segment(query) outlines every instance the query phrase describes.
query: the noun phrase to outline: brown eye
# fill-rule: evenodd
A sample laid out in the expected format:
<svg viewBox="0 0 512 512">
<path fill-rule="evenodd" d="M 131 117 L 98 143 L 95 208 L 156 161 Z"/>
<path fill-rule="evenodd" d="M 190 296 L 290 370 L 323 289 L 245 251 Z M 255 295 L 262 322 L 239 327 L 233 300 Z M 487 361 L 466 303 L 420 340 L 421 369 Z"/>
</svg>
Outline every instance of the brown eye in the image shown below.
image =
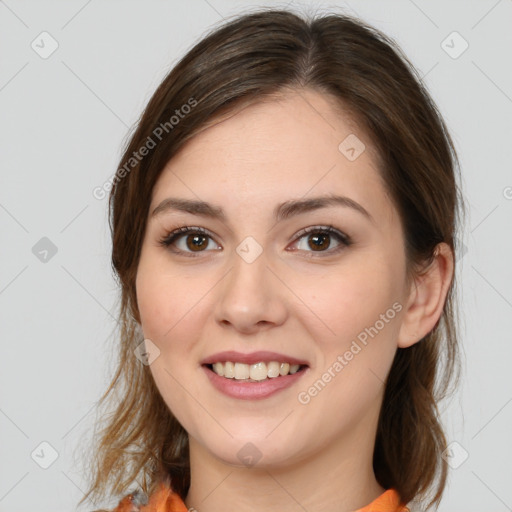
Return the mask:
<svg viewBox="0 0 512 512">
<path fill-rule="evenodd" d="M 210 241 L 214 242 L 212 237 L 204 228 L 194 227 L 182 227 L 172 232 L 167 236 L 160 240 L 159 243 L 173 252 L 185 255 L 186 256 L 194 256 L 206 251 Z M 183 238 L 184 243 L 181 243 Z"/>
<path fill-rule="evenodd" d="M 208 246 L 207 236 L 200 234 L 196 234 L 192 235 L 186 235 L 186 246 L 194 252 L 199 252 Z"/>
<path fill-rule="evenodd" d="M 350 237 L 344 234 L 331 226 L 316 226 L 304 229 L 297 236 L 295 245 L 299 245 L 298 249 L 302 252 L 309 253 L 318 253 L 319 256 L 334 254 L 351 245 L 352 241 Z M 175 230 L 159 241 L 160 245 L 169 248 L 172 252 L 186 256 L 196 256 L 203 252 L 208 252 L 209 241 L 214 242 L 212 235 L 205 228 L 195 227 L 183 227 Z M 307 239 L 307 243 L 305 247 L 300 247 L 302 239 Z M 338 244 L 334 248 L 330 248 L 334 240 Z M 213 250 L 220 250 L 220 248 L 214 244 Z M 180 245 L 182 238 L 186 243 Z"/>
<path fill-rule="evenodd" d="M 307 228 L 297 234 L 297 241 L 295 244 L 297 249 L 303 252 L 310 253 L 319 253 L 318 256 L 326 256 L 334 254 L 353 244 L 350 237 L 344 234 L 331 226 L 316 226 Z M 333 241 L 337 244 L 332 249 Z M 302 242 L 303 238 L 307 243 Z"/>
<path fill-rule="evenodd" d="M 320 250 L 328 248 L 330 244 L 330 235 L 326 234 L 313 234 L 308 236 L 308 245 L 314 250 L 320 249 Z"/>
</svg>

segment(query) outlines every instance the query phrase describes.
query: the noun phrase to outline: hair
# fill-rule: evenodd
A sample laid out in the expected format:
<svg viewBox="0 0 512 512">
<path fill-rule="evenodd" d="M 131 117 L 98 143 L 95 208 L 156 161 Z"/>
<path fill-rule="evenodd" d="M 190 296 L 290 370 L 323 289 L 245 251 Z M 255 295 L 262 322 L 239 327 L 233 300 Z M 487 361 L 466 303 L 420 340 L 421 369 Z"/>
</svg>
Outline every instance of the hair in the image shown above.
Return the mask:
<svg viewBox="0 0 512 512">
<path fill-rule="evenodd" d="M 186 142 L 222 116 L 289 91 L 309 90 L 318 92 L 347 112 L 378 150 L 380 172 L 388 194 L 399 213 L 405 241 L 408 279 L 421 274 L 435 258 L 437 245 L 444 241 L 457 255 L 459 240 L 456 233 L 464 207 L 455 174 L 460 167 L 454 145 L 442 118 L 416 70 L 394 40 L 358 19 L 344 14 L 331 13 L 321 16 L 301 15 L 285 9 L 262 9 L 235 17 L 214 28 L 186 53 L 159 85 L 139 119 L 127 143 L 109 195 L 109 223 L 112 235 L 112 265 L 120 290 L 117 370 L 99 403 L 109 411 L 102 415 L 103 429 L 95 433 L 89 490 L 80 503 L 90 496 L 105 497 L 109 491 L 122 496 L 135 481 L 147 495 L 153 493 L 160 481 L 167 480 L 184 501 L 191 483 L 187 433 L 170 411 L 155 385 L 149 369 L 134 356 L 134 349 L 141 341 L 135 281 L 153 188 L 162 170 Z M 447 481 L 448 465 L 441 455 L 447 444 L 437 404 L 457 387 L 460 371 L 455 270 L 440 319 L 432 331 L 409 348 L 398 348 L 385 384 L 383 401 L 378 421 L 373 458 L 374 475 L 381 486 L 398 490 L 402 504 L 418 499 L 438 507 Z M 133 156 L 152 140 L 152 147 L 143 158 Z"/>
</svg>

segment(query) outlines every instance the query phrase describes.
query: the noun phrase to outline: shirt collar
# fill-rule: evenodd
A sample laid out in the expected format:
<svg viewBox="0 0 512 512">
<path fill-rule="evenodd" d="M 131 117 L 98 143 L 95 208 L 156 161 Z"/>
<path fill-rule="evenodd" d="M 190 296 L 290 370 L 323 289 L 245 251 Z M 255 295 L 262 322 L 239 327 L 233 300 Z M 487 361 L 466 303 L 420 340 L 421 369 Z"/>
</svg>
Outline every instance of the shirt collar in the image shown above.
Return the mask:
<svg viewBox="0 0 512 512">
<path fill-rule="evenodd" d="M 162 481 L 155 491 L 150 497 L 148 503 L 139 507 L 134 502 L 131 494 L 124 498 L 113 512 L 189 512 L 189 510 L 181 498 L 178 493 L 172 491 L 170 487 Z M 387 490 L 368 505 L 353 512 L 410 512 L 409 508 L 401 504 L 399 495 L 396 490 L 391 488 Z"/>
</svg>

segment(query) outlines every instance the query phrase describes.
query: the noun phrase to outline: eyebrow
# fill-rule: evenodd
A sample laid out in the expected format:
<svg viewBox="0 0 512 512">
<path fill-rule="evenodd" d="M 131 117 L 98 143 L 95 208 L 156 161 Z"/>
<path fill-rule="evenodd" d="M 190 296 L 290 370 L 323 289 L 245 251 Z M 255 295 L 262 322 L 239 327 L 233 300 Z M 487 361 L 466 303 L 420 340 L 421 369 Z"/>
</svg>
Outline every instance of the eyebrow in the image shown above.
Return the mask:
<svg viewBox="0 0 512 512">
<path fill-rule="evenodd" d="M 276 221 L 280 221 L 285 220 L 293 216 L 319 209 L 334 206 L 339 206 L 351 208 L 360 213 L 372 222 L 375 222 L 370 213 L 361 205 L 349 197 L 336 195 L 328 195 L 304 199 L 287 201 L 276 206 L 273 212 L 273 216 Z M 151 215 L 152 218 L 165 212 L 173 210 L 211 218 L 220 220 L 225 222 L 226 218 L 225 214 L 221 207 L 202 201 L 171 197 L 167 197 L 153 211 Z"/>
</svg>

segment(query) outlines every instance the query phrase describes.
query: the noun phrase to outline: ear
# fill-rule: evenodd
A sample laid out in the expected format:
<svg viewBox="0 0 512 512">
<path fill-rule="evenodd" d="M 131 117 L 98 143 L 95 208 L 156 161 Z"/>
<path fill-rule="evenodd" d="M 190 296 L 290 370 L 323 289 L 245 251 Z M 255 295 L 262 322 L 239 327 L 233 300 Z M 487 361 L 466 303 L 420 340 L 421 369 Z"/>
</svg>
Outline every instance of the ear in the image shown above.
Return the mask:
<svg viewBox="0 0 512 512">
<path fill-rule="evenodd" d="M 453 277 L 454 266 L 453 251 L 445 242 L 438 244 L 434 252 L 434 259 L 424 275 L 416 277 L 411 285 L 409 297 L 398 337 L 398 347 L 403 348 L 409 347 L 419 341 L 434 329 L 439 320 L 443 310 L 447 293 Z"/>
</svg>

